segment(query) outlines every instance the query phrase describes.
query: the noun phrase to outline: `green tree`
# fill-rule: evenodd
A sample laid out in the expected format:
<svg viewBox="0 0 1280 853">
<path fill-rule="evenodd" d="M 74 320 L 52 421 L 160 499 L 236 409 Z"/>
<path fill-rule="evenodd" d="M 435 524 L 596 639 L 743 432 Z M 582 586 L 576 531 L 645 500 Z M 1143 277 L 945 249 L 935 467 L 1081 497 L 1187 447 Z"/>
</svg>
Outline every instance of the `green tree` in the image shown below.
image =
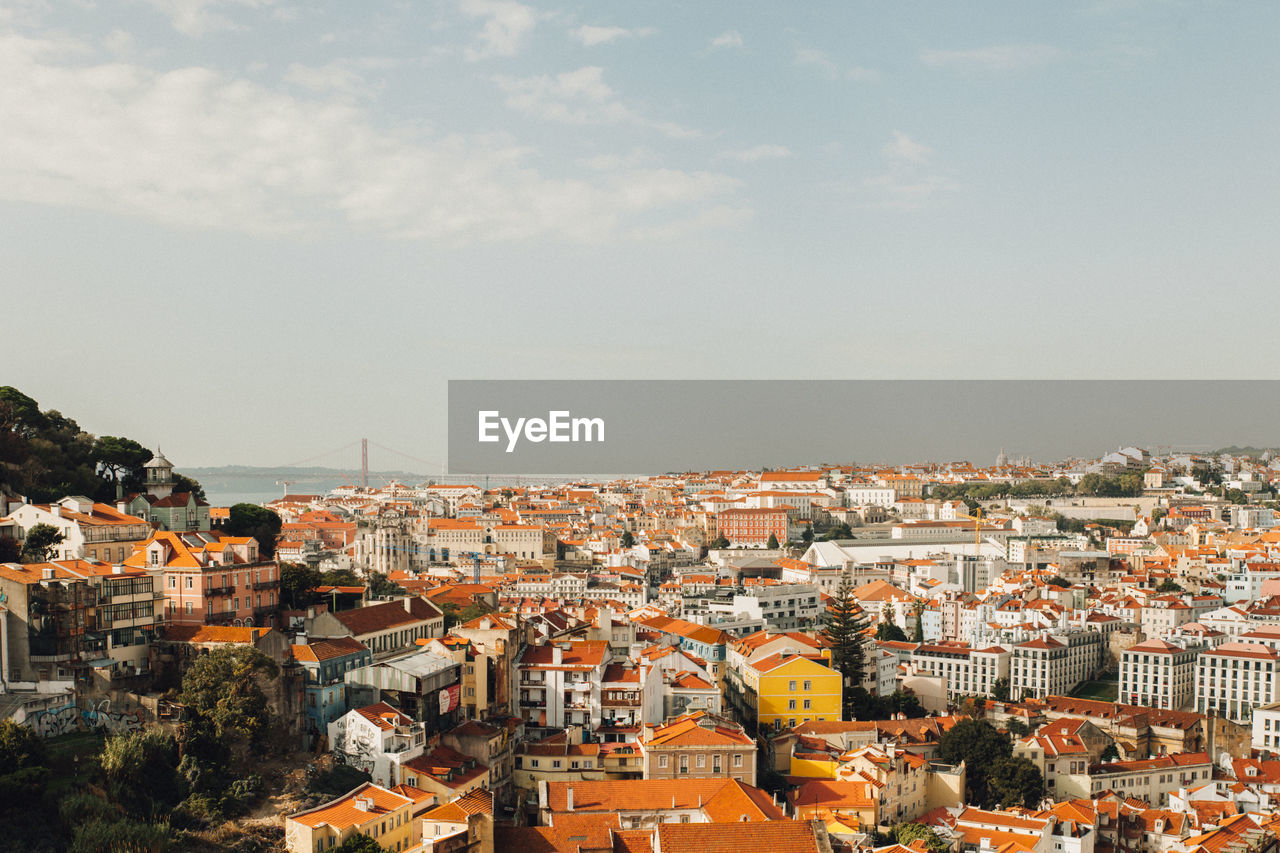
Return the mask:
<svg viewBox="0 0 1280 853">
<path fill-rule="evenodd" d="M 776 550 L 779 546 L 779 542 L 775 534 L 771 533 L 768 539 L 766 544 L 766 548 L 770 550 Z"/>
<path fill-rule="evenodd" d="M 1157 586 L 1156 591 L 1160 593 L 1179 593 L 1183 591 L 1183 587 L 1171 578 L 1166 579 Z"/>
<path fill-rule="evenodd" d="M 225 532 L 233 536 L 250 536 L 256 539 L 262 556 L 269 559 L 274 555 L 276 541 L 282 527 L 282 520 L 277 513 L 264 507 L 248 503 L 234 504 L 229 510 L 227 522 L 224 527 Z"/>
<path fill-rule="evenodd" d="M 967 801 L 985 808 L 994 801 L 988 781 L 988 773 L 998 760 L 1010 758 L 1012 754 L 1012 744 L 1009 738 L 985 720 L 963 719 L 939 738 L 938 756 L 944 762 L 955 765 L 964 760 L 967 770 L 966 789 Z"/>
<path fill-rule="evenodd" d="M 176 472 L 173 476 L 174 482 L 174 491 L 179 493 L 184 492 L 190 493 L 198 500 L 203 501 L 208 500 L 205 491 L 200 483 L 192 478 Z"/>
<path fill-rule="evenodd" d="M 1010 690 L 1011 686 L 1009 677 L 999 677 L 992 684 L 992 694 L 995 699 L 1002 702 L 1006 702 L 1010 701 Z"/>
<path fill-rule="evenodd" d="M 10 719 L 0 721 L 0 812 L 23 807 L 39 802 L 44 792 L 49 775 L 45 743 L 33 730 Z"/>
<path fill-rule="evenodd" d="M 919 643 L 923 643 L 925 638 L 924 635 L 922 617 L 925 607 L 923 602 L 917 601 L 913 606 L 914 623 L 913 642 Z"/>
<path fill-rule="evenodd" d="M 903 630 L 896 624 L 890 621 L 886 621 L 879 624 L 876 631 L 876 639 L 882 641 L 896 641 L 903 642 L 907 641 L 907 636 Z"/>
<path fill-rule="evenodd" d="M 629 530 L 624 532 L 620 543 L 622 548 L 627 549 L 634 547 L 635 543 L 635 538 L 631 531 Z"/>
<path fill-rule="evenodd" d="M 853 537 L 852 530 L 847 523 L 841 522 L 834 526 L 822 537 L 823 541 L 831 541 L 836 540 L 849 539 Z"/>
<path fill-rule="evenodd" d="M 0 536 L 0 563 L 16 563 L 21 561 L 21 546 L 17 539 L 6 536 Z"/>
<path fill-rule="evenodd" d="M 403 587 L 389 579 L 387 575 L 380 572 L 371 571 L 366 574 L 368 585 L 368 590 L 371 595 L 382 597 L 403 596 L 407 593 Z"/>
<path fill-rule="evenodd" d="M 360 577 L 352 569 L 338 569 L 321 573 L 319 586 L 366 586 Z"/>
<path fill-rule="evenodd" d="M 1040 771 L 1032 761 L 1022 757 L 1004 757 L 996 760 L 987 772 L 987 783 L 989 787 L 991 802 L 1002 807 L 1020 806 L 1026 808 L 1036 808 L 1045 793 L 1044 779 Z"/>
<path fill-rule="evenodd" d="M 806 525 L 803 529 L 801 535 L 801 541 L 806 545 L 810 544 L 814 538 L 813 530 L 811 525 Z"/>
<path fill-rule="evenodd" d="M 113 436 L 101 436 L 94 441 L 92 451 L 93 460 L 97 463 L 101 472 L 109 477 L 115 485 L 121 485 L 130 474 L 135 479 L 139 479 L 144 465 L 153 458 L 153 453 L 138 442 L 128 438 Z"/>
<path fill-rule="evenodd" d="M 950 846 L 940 838 L 932 828 L 918 823 L 906 823 L 895 826 L 891 833 L 893 842 L 905 847 L 910 845 L 913 841 L 920 840 L 924 841 L 926 849 L 932 853 L 946 853 L 950 850 Z"/>
<path fill-rule="evenodd" d="M 371 836 L 357 834 L 350 837 L 341 845 L 334 849 L 334 853 L 384 853 L 384 848 L 377 843 Z"/>
<path fill-rule="evenodd" d="M 227 646 L 217 648 L 196 658 L 183 676 L 181 702 L 197 715 L 211 724 L 218 737 L 224 738 L 230 735 L 242 736 L 255 746 L 262 746 L 269 731 L 272 721 L 266 696 L 259 681 L 260 677 L 276 678 L 279 673 L 276 663 L 259 650 L 251 646 Z"/>
<path fill-rule="evenodd" d="M 321 574 L 318 569 L 303 564 L 286 562 L 280 564 L 280 586 L 282 607 L 289 609 L 301 609 L 314 602 L 313 590 L 321 584 Z"/>
<path fill-rule="evenodd" d="M 1103 750 L 1100 756 L 1100 761 L 1105 763 L 1106 762 L 1119 759 L 1120 757 L 1119 751 L 1115 744 L 1111 743 Z"/>
<path fill-rule="evenodd" d="M 117 734 L 105 741 L 99 760 L 111 801 L 121 805 L 131 816 L 152 821 L 170 811 L 184 798 L 183 781 L 178 772 L 178 744 L 171 735 L 157 729 Z"/>
<path fill-rule="evenodd" d="M 712 543 L 711 548 L 719 550 L 730 548 L 730 542 L 722 533 Z"/>
<path fill-rule="evenodd" d="M 43 523 L 38 523 L 30 528 L 24 537 L 21 555 L 23 563 L 43 563 L 49 560 L 55 546 L 64 541 L 65 535 L 54 526 Z"/>
<path fill-rule="evenodd" d="M 844 701 L 848 710 L 852 689 L 861 685 L 867 665 L 865 658 L 865 642 L 861 632 L 862 611 L 853 595 L 853 587 L 850 579 L 846 576 L 839 585 L 827 612 L 826 623 L 821 636 L 831 651 L 831 666 L 842 674 Z"/>
</svg>

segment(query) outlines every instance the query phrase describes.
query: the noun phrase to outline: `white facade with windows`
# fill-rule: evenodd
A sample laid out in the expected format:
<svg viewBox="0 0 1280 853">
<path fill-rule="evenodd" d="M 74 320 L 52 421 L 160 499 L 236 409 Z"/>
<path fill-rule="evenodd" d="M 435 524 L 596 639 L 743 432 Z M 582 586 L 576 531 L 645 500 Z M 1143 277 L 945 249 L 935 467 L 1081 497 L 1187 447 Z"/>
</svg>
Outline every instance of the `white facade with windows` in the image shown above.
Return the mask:
<svg viewBox="0 0 1280 853">
<path fill-rule="evenodd" d="M 1251 722 L 1254 709 L 1278 701 L 1276 678 L 1280 654 L 1274 649 L 1258 643 L 1228 642 L 1214 649 L 1202 652 L 1198 662 L 1196 688 L 1196 711 L 1203 714 L 1212 711 L 1235 722 L 1243 724 Z"/>
<path fill-rule="evenodd" d="M 1176 710 L 1191 708 L 1195 698 L 1196 661 L 1203 646 L 1183 638 L 1178 638 L 1182 644 L 1156 639 L 1147 640 L 1128 649 L 1122 655 L 1120 673 L 1120 701 L 1139 706 Z"/>
</svg>

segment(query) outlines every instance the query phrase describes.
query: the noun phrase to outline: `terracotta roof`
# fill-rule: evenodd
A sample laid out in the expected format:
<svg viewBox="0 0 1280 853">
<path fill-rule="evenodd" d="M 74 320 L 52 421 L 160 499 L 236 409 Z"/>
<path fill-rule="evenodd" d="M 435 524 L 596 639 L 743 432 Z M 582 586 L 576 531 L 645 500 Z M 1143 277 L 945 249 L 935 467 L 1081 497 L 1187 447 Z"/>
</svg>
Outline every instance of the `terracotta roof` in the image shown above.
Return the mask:
<svg viewBox="0 0 1280 853">
<path fill-rule="evenodd" d="M 322 662 L 334 658 L 358 653 L 367 650 L 363 644 L 351 637 L 332 638 L 316 640 L 306 645 L 293 645 L 291 649 L 295 660 L 307 662 Z"/>
<path fill-rule="evenodd" d="M 168 625 L 163 630 L 163 638 L 169 641 L 195 643 L 252 643 L 255 631 L 260 638 L 271 632 L 273 628 L 259 627 L 243 627 L 188 625 Z"/>
<path fill-rule="evenodd" d="M 574 811 L 660 811 L 673 809 L 695 809 L 700 804 L 711 820 L 723 822 L 780 820 L 783 816 L 767 793 L 734 780 L 715 779 L 643 780 L 548 782 L 548 805 L 552 812 L 567 811 L 567 788 L 572 787 L 574 791 Z"/>
<path fill-rule="evenodd" d="M 356 637 L 390 629 L 402 625 L 433 619 L 442 618 L 442 613 L 434 605 L 422 598 L 410 597 L 408 599 L 377 604 L 334 613 L 333 616 Z M 405 600 L 409 601 L 411 609 L 407 610 L 404 603 Z"/>
<path fill-rule="evenodd" d="M 658 826 L 658 847 L 665 853 L 782 853 L 818 853 L 819 849 L 814 826 L 808 821 L 775 820 L 764 823 L 691 823 L 687 824 L 663 823 Z"/>
</svg>

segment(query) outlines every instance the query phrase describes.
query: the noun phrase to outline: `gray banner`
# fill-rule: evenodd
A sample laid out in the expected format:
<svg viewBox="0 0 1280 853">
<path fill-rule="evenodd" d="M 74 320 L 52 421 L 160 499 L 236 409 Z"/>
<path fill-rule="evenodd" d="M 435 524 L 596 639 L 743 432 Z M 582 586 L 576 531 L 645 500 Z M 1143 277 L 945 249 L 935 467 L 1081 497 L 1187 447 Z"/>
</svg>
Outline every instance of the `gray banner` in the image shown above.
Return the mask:
<svg viewBox="0 0 1280 853">
<path fill-rule="evenodd" d="M 1095 457 L 1127 445 L 1200 452 L 1229 445 L 1280 446 L 1280 385 L 1277 381 L 801 380 L 451 380 L 448 384 L 448 461 L 451 474 L 615 475 L 819 464 L 969 460 L 980 465 L 993 464 L 1002 447 L 1012 456 L 1047 462 L 1073 457 Z"/>
</svg>

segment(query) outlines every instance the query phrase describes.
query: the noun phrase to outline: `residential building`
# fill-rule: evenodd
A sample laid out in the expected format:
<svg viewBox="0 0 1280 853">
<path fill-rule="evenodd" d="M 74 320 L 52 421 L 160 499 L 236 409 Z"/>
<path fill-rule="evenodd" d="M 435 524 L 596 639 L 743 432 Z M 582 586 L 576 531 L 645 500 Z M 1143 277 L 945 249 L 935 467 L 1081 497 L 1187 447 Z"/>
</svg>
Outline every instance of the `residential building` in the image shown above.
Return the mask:
<svg viewBox="0 0 1280 853">
<path fill-rule="evenodd" d="M 328 803 L 287 816 L 285 822 L 285 844 L 290 853 L 323 853 L 341 845 L 356 834 L 370 836 L 385 850 L 406 851 L 419 840 L 416 834 L 417 818 L 434 805 L 435 796 L 402 784 L 389 790 L 372 783 L 364 783 L 346 794 Z"/>
<path fill-rule="evenodd" d="M 731 547 L 745 547 L 764 548 L 771 537 L 778 543 L 788 542 L 788 527 L 789 511 L 784 506 L 776 508 L 730 509 L 719 513 L 716 518 L 718 534 L 728 540 Z"/>
<path fill-rule="evenodd" d="M 1011 697 L 1031 696 L 1040 698 L 1052 695 L 1066 695 L 1077 685 L 1093 676 L 1102 667 L 1106 648 L 1102 634 L 1095 631 L 1070 630 L 1051 633 L 1046 631 L 1040 637 L 1014 646 L 1011 664 Z"/>
<path fill-rule="evenodd" d="M 1180 643 L 1154 638 L 1137 644 L 1124 651 L 1121 656 L 1120 677 L 1120 697 L 1135 705 L 1176 710 L 1191 708 L 1195 703 L 1197 658 L 1203 646 L 1182 638 Z"/>
<path fill-rule="evenodd" d="M 330 723 L 348 713 L 345 674 L 353 669 L 370 664 L 373 658 L 367 648 L 354 638 L 341 637 L 329 639 L 319 639 L 307 644 L 292 645 L 292 658 L 303 669 L 306 695 L 304 702 L 308 731 L 314 734 L 327 734 Z"/>
<path fill-rule="evenodd" d="M 1090 796 L 1096 796 L 1106 791 L 1115 791 L 1123 796 L 1141 798 L 1156 807 L 1168 804 L 1169 795 L 1207 783 L 1212 779 L 1213 765 L 1208 754 L 1201 752 L 1174 754 L 1134 761 L 1114 761 L 1090 766 L 1087 771 Z"/>
<path fill-rule="evenodd" d="M 745 665 L 742 672 L 743 706 L 746 713 L 741 715 L 744 722 L 760 731 L 770 728 L 776 731 L 814 720 L 821 721 L 840 720 L 842 711 L 842 675 L 817 659 L 791 653 L 781 653 Z"/>
<path fill-rule="evenodd" d="M 992 696 L 996 680 L 1010 677 L 1012 653 L 1004 647 L 994 646 L 976 650 L 965 644 L 943 644 L 939 645 L 921 645 L 912 652 L 910 658 L 911 664 L 917 673 L 946 678 L 948 697 L 973 696 Z"/>
<path fill-rule="evenodd" d="M 422 754 L 426 745 L 425 726 L 384 702 L 348 711 L 328 724 L 327 730 L 331 752 L 342 757 L 343 763 L 370 774 L 375 784 L 386 786 L 404 781 L 401 765 L 406 761 Z"/>
<path fill-rule="evenodd" d="M 603 641 L 580 641 L 576 642 L 557 642 L 527 648 L 518 663 L 519 705 L 521 714 L 529 727 L 541 729 L 561 729 L 569 725 L 579 725 L 589 730 L 599 728 L 602 720 L 602 702 L 601 687 L 609 656 L 608 643 Z"/>
<path fill-rule="evenodd" d="M 332 637 L 349 636 L 359 641 L 372 652 L 375 662 L 416 648 L 416 640 L 443 637 L 444 617 L 442 611 L 423 596 L 410 596 L 404 598 L 337 612 L 317 611 L 313 608 L 306 618 L 306 633 L 313 637 Z"/>
<path fill-rule="evenodd" d="M 425 649 L 380 661 L 375 657 L 371 664 L 349 670 L 344 676 L 349 703 L 354 705 L 373 704 L 381 700 L 387 701 L 417 721 L 425 723 L 428 735 L 451 729 L 460 722 L 461 665 L 452 659 Z"/>
<path fill-rule="evenodd" d="M 146 542 L 153 532 L 147 520 L 128 513 L 123 502 L 113 505 L 97 502 L 82 496 L 68 496 L 51 504 L 24 503 L 13 509 L 3 521 L 11 528 L 15 528 L 25 539 L 26 532 L 39 523 L 55 527 L 63 536 L 63 540 L 51 548 L 50 559 L 57 560 L 85 559 L 110 563 L 123 562 L 139 544 Z"/>
<path fill-rule="evenodd" d="M 756 741 L 747 735 L 741 725 L 726 719 L 698 712 L 676 718 L 658 726 L 646 726 L 640 740 L 643 757 L 643 779 L 730 778 L 754 786 L 756 782 Z"/>
<path fill-rule="evenodd" d="M 1196 710 L 1201 713 L 1215 713 L 1237 723 L 1250 724 L 1254 708 L 1271 704 L 1280 699 L 1277 682 L 1277 671 L 1280 666 L 1280 653 L 1268 646 L 1257 643 L 1228 642 L 1200 653 L 1197 664 L 1196 689 Z"/>
<path fill-rule="evenodd" d="M 170 624 L 253 626 L 278 626 L 279 567 L 275 561 L 261 558 L 256 540 L 251 537 L 232 537 L 213 532 L 180 533 L 160 531 L 137 547 L 124 563 L 127 567 L 163 570 L 164 577 L 165 617 Z"/>
</svg>

